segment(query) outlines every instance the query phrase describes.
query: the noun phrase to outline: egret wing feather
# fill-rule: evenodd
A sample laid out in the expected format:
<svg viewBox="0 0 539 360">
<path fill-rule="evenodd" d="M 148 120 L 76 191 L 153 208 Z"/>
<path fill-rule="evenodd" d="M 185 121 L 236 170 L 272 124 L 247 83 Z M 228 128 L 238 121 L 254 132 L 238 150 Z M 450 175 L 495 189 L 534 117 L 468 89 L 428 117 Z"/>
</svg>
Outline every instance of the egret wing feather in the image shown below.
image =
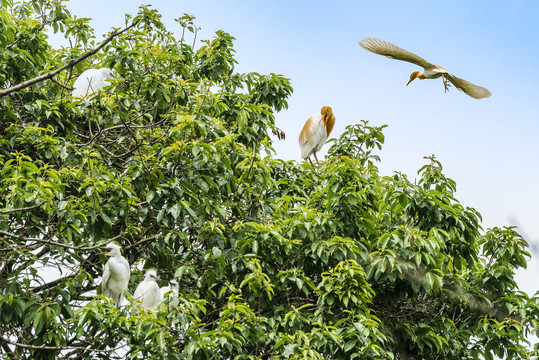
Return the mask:
<svg viewBox="0 0 539 360">
<path fill-rule="evenodd" d="M 164 298 L 165 298 L 167 293 L 171 291 L 171 287 L 167 285 L 168 286 L 161 287 L 160 289 L 161 297 Z"/>
<path fill-rule="evenodd" d="M 483 87 L 474 84 L 470 82 L 450 74 L 448 73 L 447 78 L 456 88 L 465 93 L 473 98 L 478 99 L 489 97 L 492 95 L 490 91 Z"/>
<path fill-rule="evenodd" d="M 108 262 L 104 265 L 104 269 L 102 279 L 102 283 L 101 290 L 104 296 L 111 296 L 111 293 L 109 285 L 109 281 L 111 276 L 110 269 Z"/>
<path fill-rule="evenodd" d="M 143 280 L 137 287 L 133 296 L 134 300 L 138 300 L 142 302 L 142 306 L 147 309 L 151 309 L 160 303 L 162 298 L 159 287 L 155 281 Z"/>
<path fill-rule="evenodd" d="M 122 257 L 120 258 L 113 257 L 108 260 L 105 266 L 102 281 L 103 286 L 102 287 L 103 294 L 112 297 L 117 304 L 121 304 L 123 297 L 123 292 L 127 289 L 130 276 L 130 271 L 129 264 L 126 259 Z"/>
<path fill-rule="evenodd" d="M 392 59 L 395 59 L 409 62 L 425 68 L 431 67 L 433 65 L 421 57 L 404 49 L 403 49 L 392 43 L 376 38 L 367 37 L 362 39 L 359 43 L 360 46 L 367 50 L 376 54 L 382 55 Z"/>
<path fill-rule="evenodd" d="M 74 91 L 73 89 L 72 96 L 75 97 L 83 97 L 93 93 L 95 91 L 93 88 L 92 84 L 95 84 L 95 80 L 98 74 L 98 69 L 88 69 L 81 74 L 75 81 L 73 85 Z"/>
<path fill-rule="evenodd" d="M 111 70 L 106 68 L 101 68 L 99 69 L 89 69 L 83 72 L 74 82 L 72 96 L 77 97 L 82 97 L 87 96 L 99 91 L 103 90 L 105 87 L 110 85 L 109 80 L 115 79 L 115 77 Z"/>
<path fill-rule="evenodd" d="M 148 291 L 146 284 L 143 280 L 137 287 L 133 295 L 133 299 L 136 300 L 142 300 L 143 297 Z"/>
</svg>

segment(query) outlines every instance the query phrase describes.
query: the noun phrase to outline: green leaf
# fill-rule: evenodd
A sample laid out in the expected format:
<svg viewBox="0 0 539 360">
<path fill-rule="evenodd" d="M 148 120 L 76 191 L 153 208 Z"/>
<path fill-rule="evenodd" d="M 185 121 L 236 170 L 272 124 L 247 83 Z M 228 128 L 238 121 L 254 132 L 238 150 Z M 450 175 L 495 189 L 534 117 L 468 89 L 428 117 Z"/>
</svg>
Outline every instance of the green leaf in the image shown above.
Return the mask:
<svg viewBox="0 0 539 360">
<path fill-rule="evenodd" d="M 165 342 L 165 336 L 164 332 L 159 332 L 157 335 L 157 343 L 162 352 L 165 350 L 166 343 Z"/>
<path fill-rule="evenodd" d="M 181 212 L 181 207 L 179 203 L 177 203 L 171 207 L 169 211 L 171 215 L 172 215 L 174 219 L 177 219 Z"/>
<path fill-rule="evenodd" d="M 181 200 L 180 202 L 185 210 L 188 212 L 191 217 L 196 219 L 197 217 L 197 215 L 185 201 Z"/>
<path fill-rule="evenodd" d="M 11 320 L 13 315 L 13 311 L 12 307 L 8 305 L 4 305 L 2 308 L 1 316 L 2 320 L 3 323 L 6 324 L 10 323 Z"/>
<path fill-rule="evenodd" d="M 44 325 L 43 312 L 41 311 L 37 311 L 34 318 L 33 325 L 34 330 L 36 334 L 40 334 L 42 330 Z"/>
<path fill-rule="evenodd" d="M 146 200 L 148 203 L 152 203 L 150 202 L 154 199 L 156 192 L 152 189 L 151 189 L 147 192 L 146 196 Z"/>
<path fill-rule="evenodd" d="M 105 213 L 101 213 L 100 216 L 103 220 L 106 223 L 111 226 L 113 225 L 113 223 L 111 219 Z"/>
<path fill-rule="evenodd" d="M 354 348 L 356 342 L 354 341 L 356 340 L 350 340 L 346 342 L 344 348 L 344 352 L 348 352 L 352 349 Z"/>
</svg>

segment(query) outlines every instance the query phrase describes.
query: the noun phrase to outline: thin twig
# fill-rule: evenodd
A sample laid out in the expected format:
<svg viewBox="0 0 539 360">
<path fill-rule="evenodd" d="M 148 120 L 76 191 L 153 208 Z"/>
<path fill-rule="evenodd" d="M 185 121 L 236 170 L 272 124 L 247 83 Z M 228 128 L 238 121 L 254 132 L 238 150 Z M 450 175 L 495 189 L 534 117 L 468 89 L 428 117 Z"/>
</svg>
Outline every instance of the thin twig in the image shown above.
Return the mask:
<svg viewBox="0 0 539 360">
<path fill-rule="evenodd" d="M 116 125 L 103 129 L 92 137 L 90 139 L 87 143 L 83 144 L 81 143 L 77 144 L 73 144 L 73 146 L 86 146 L 94 142 L 97 137 L 107 132 L 118 129 L 123 128 L 134 129 L 152 128 L 157 127 L 167 119 L 164 119 L 156 123 L 151 124 L 147 125 L 130 125 L 134 122 L 147 113 L 144 113 L 134 119 L 128 123 L 125 123 L 120 125 Z M 87 136 L 77 133 L 77 135 L 88 138 Z"/>
<path fill-rule="evenodd" d="M 53 77 L 52 76 L 51 80 L 58 85 L 66 89 L 67 90 L 72 91 L 75 89 L 73 88 L 74 87 L 68 86 L 60 82 Z"/>
<path fill-rule="evenodd" d="M 148 242 L 152 240 L 156 239 L 156 236 L 152 236 L 147 238 L 142 239 L 137 242 L 130 245 L 124 247 L 125 249 L 129 249 L 137 246 L 143 243 Z"/>
</svg>

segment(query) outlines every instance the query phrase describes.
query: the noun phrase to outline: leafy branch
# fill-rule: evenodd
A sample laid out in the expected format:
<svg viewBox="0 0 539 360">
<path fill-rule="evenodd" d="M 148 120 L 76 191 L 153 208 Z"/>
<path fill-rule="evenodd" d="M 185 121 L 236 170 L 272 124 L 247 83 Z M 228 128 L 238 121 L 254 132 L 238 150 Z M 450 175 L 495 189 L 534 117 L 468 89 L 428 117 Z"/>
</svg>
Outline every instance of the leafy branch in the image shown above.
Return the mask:
<svg viewBox="0 0 539 360">
<path fill-rule="evenodd" d="M 75 59 L 70 60 L 68 63 L 55 70 L 49 72 L 38 76 L 34 78 L 23 82 L 5 89 L 0 90 L 0 97 L 4 96 L 23 89 L 38 83 L 52 78 L 59 73 L 64 70 L 70 68 L 91 56 L 95 54 L 116 37 L 127 31 L 137 25 L 141 21 L 139 20 L 133 22 L 122 30 L 114 31 L 99 45 Z"/>
</svg>

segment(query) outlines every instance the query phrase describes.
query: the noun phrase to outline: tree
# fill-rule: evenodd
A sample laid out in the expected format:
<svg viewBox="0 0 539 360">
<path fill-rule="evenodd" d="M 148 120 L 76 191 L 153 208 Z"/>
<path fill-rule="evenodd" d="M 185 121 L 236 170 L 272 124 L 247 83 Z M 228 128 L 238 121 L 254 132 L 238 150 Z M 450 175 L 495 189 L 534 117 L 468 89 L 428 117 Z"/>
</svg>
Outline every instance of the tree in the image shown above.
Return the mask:
<svg viewBox="0 0 539 360">
<path fill-rule="evenodd" d="M 515 269 L 526 266 L 527 244 L 513 227 L 480 230 L 480 215 L 454 198 L 456 183 L 445 176 L 435 156 L 427 157 L 416 184 L 400 173 L 390 177 L 379 175 L 376 151 L 384 143 L 383 126 L 370 126 L 366 120 L 350 127 L 333 144 L 319 168 L 273 158 L 271 132 L 281 134 L 275 123 L 275 113 L 285 108 L 292 89 L 288 79 L 279 74 L 234 73 L 234 38 L 221 30 L 197 47 L 195 17 L 185 14 L 177 20 L 183 32 L 178 38 L 165 27 L 156 11 L 146 6 L 99 42 L 85 19 L 72 16 L 61 1 L 4 2 L 0 14 L 0 143 L 0 310 L 0 349 L 4 358 L 31 359 L 256 359 L 460 359 L 491 358 L 526 359 L 538 354 L 530 351 L 526 335 L 536 328 L 539 311 L 536 298 L 519 291 L 514 279 Z M 112 241 L 121 244 L 132 269 L 129 289 L 132 294 L 147 268 L 159 269 L 163 284 L 174 277 L 179 283 L 178 307 L 165 303 L 156 312 L 146 311 L 130 303 L 118 307 L 98 290 L 104 259 L 98 255 L 98 247 Z M 72 98 L 69 89 L 75 76 L 90 67 L 112 67 L 118 77 L 106 90 L 83 99 Z M 72 45 L 58 50 L 49 46 L 46 30 L 63 33 Z"/>
</svg>

